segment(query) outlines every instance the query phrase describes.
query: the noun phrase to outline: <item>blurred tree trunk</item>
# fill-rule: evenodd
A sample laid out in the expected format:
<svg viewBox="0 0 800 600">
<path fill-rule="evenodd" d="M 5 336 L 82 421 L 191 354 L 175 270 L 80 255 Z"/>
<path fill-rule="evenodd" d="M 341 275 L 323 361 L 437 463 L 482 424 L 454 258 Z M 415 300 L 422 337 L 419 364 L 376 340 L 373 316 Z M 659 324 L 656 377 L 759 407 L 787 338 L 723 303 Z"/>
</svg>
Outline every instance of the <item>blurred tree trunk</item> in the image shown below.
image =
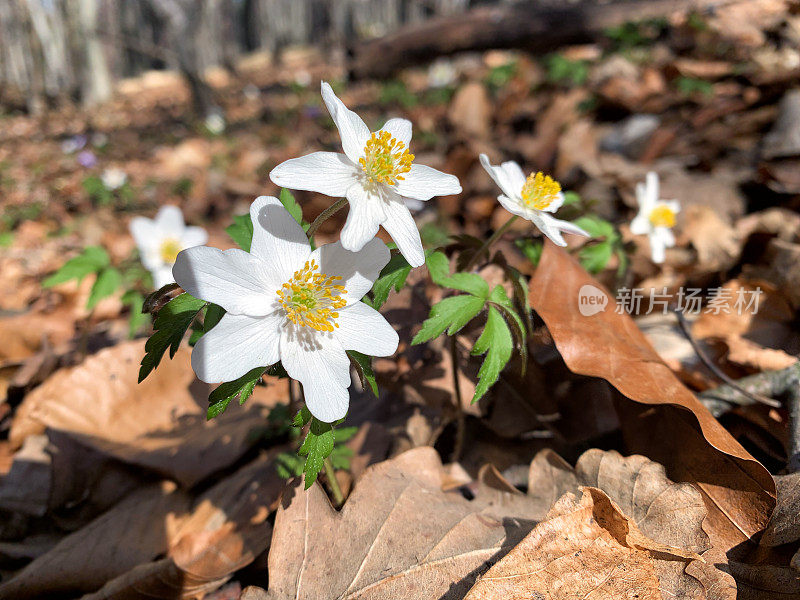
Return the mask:
<svg viewBox="0 0 800 600">
<path fill-rule="evenodd" d="M 83 47 L 85 55 L 82 71 L 82 101 L 85 106 L 91 106 L 109 100 L 112 91 L 111 78 L 103 46 L 97 33 L 99 0 L 78 0 L 78 16 L 80 31 L 83 40 Z"/>
</svg>

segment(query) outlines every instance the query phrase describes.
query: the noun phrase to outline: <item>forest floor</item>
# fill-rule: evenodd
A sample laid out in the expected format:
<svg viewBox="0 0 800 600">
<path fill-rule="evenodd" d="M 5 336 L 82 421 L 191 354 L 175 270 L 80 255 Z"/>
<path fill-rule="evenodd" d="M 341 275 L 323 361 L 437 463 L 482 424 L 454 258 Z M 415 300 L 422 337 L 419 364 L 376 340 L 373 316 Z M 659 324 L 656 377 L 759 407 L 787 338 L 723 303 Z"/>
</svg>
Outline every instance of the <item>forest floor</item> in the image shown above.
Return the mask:
<svg viewBox="0 0 800 600">
<path fill-rule="evenodd" d="M 188 91 L 176 74 L 155 72 L 121 84 L 114 101 L 91 112 L 65 106 L 37 118 L 10 113 L 0 118 L 0 549 L 0 598 L 365 598 L 619 598 L 759 598 L 800 598 L 800 475 L 790 457 L 800 448 L 800 318 L 800 18 L 797 3 L 759 0 L 707 17 L 684 15 L 621 25 L 596 44 L 565 47 L 541 58 L 507 50 L 464 55 L 403 71 L 390 81 L 345 82 L 343 70 L 314 49 L 288 49 L 278 65 L 259 55 L 207 77 L 225 114 L 225 128 L 190 118 Z M 151 322 L 137 310 L 148 289 L 127 223 L 166 204 L 181 206 L 187 223 L 207 228 L 212 247 L 235 247 L 225 230 L 260 195 L 279 193 L 267 175 L 279 162 L 317 150 L 340 150 L 338 133 L 319 96 L 319 81 L 329 81 L 345 103 L 375 129 L 394 115 L 414 122 L 412 149 L 419 162 L 458 176 L 464 193 L 432 200 L 415 214 L 425 245 L 450 252 L 473 237 L 484 239 L 508 218 L 478 158 L 480 153 L 552 174 L 571 195 L 558 217 L 593 224 L 594 241 L 573 239 L 564 251 L 545 244 L 528 222 L 517 222 L 495 247 L 530 283 L 531 324 L 525 365 L 514 358 L 489 394 L 471 405 L 481 359 L 468 354 L 483 325 L 479 318 L 454 337 L 457 378 L 447 337 L 416 346 L 410 341 L 443 293 L 420 267 L 381 309 L 401 335 L 397 354 L 374 361 L 380 398 L 354 385 L 345 434 L 337 445 L 337 479 L 347 499 L 339 512 L 332 509 L 326 477 L 305 493 L 296 476 L 300 434 L 290 426 L 287 381 L 267 377 L 244 406 L 232 405 L 218 419 L 206 421 L 208 386 L 194 379 L 186 344 L 140 385 L 136 380 Z M 660 174 L 662 198 L 680 201 L 676 239 L 663 264 L 652 263 L 647 238 L 629 231 L 637 210 L 635 187 L 651 170 Z M 89 246 L 101 246 L 122 277 L 90 310 L 95 275 L 45 288 L 43 281 Z M 614 298 L 637 289 L 644 301 L 634 318 L 610 308 L 593 318 L 579 314 L 575 299 L 584 285 L 606 288 Z M 698 290 L 703 303 L 686 328 L 715 369 L 705 366 L 673 312 L 649 301 L 656 297 L 676 303 L 687 290 Z M 318 193 L 294 193 L 309 222 L 332 202 Z M 511 289 L 498 258 L 478 271 L 487 282 Z M 321 241 L 335 241 L 347 213 L 339 213 L 320 230 Z M 758 297 L 758 310 L 737 310 L 742 295 Z M 746 381 L 750 396 L 730 388 L 721 377 Z"/>
</svg>

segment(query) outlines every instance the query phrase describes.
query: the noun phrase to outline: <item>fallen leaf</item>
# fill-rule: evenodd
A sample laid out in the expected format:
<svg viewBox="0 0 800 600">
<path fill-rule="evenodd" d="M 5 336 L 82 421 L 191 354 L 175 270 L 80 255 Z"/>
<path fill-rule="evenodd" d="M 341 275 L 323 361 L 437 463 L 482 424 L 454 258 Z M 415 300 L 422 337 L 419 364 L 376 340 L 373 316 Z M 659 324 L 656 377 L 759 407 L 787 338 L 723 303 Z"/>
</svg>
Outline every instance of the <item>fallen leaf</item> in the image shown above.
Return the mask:
<svg viewBox="0 0 800 600">
<path fill-rule="evenodd" d="M 674 559 L 700 559 L 695 553 L 657 543 L 641 532 L 633 521 L 600 489 L 584 486 L 580 502 L 571 492 L 559 500 L 542 523 L 538 524 L 529 535 L 483 575 L 466 596 L 464 600 L 520 600 L 534 598 L 541 600 L 558 600 L 572 598 L 637 598 L 643 600 L 661 600 L 660 582 L 655 569 L 655 556 L 668 556 Z"/>
<path fill-rule="evenodd" d="M 565 251 L 548 242 L 530 286 L 530 303 L 544 321 L 567 366 L 574 372 L 606 379 L 625 397 L 645 405 L 659 407 L 661 412 L 650 410 L 622 416 L 623 426 L 635 447 L 646 448 L 649 457 L 665 465 L 672 480 L 693 482 L 704 494 L 715 533 L 732 547 L 754 536 L 765 527 L 775 506 L 775 487 L 771 476 L 712 416 L 690 391 L 684 387 L 659 357 L 630 317 L 616 312 L 614 299 Z M 605 309 L 591 316 L 581 316 L 579 294 L 583 285 L 593 286 L 608 302 Z"/>
</svg>

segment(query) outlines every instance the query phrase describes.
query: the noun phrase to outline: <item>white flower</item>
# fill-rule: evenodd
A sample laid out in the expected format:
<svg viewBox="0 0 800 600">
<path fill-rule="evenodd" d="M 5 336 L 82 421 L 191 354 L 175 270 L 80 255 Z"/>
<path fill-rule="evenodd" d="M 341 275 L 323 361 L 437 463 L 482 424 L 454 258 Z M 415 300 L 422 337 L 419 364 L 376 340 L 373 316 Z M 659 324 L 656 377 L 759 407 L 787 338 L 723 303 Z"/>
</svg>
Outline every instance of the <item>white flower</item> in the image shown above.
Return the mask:
<svg viewBox="0 0 800 600">
<path fill-rule="evenodd" d="M 486 154 L 480 154 L 481 164 L 503 193 L 497 197 L 502 206 L 511 213 L 530 221 L 545 235 L 559 246 L 567 246 L 561 231 L 590 237 L 590 234 L 570 222 L 557 219 L 549 213 L 555 213 L 565 200 L 559 184 L 551 178 L 539 172 L 526 177 L 518 164 L 513 161 L 505 162 L 498 166 L 491 165 Z"/>
<path fill-rule="evenodd" d="M 130 223 L 130 230 L 138 247 L 142 263 L 152 274 L 156 290 L 173 281 L 172 268 L 180 251 L 191 247 L 205 244 L 208 237 L 206 231 L 200 227 L 187 227 L 184 223 L 182 212 L 177 206 L 163 206 L 158 212 L 154 220 L 143 217 L 134 217 Z"/>
<path fill-rule="evenodd" d="M 109 168 L 104 170 L 101 176 L 101 181 L 107 190 L 112 191 L 119 189 L 127 182 L 127 174 L 122 169 L 116 168 Z"/>
<path fill-rule="evenodd" d="M 350 205 L 350 211 L 341 235 L 342 246 L 347 250 L 358 251 L 377 234 L 380 224 L 389 233 L 408 262 L 415 267 L 424 264 L 424 255 L 418 230 L 405 199 L 426 201 L 437 195 L 460 194 L 461 188 L 457 178 L 429 167 L 412 163 L 415 156 L 408 151 L 413 128 L 409 120 L 397 118 L 390 119 L 380 131 L 372 133 L 362 119 L 340 101 L 327 83 L 322 82 L 322 97 L 340 133 L 344 154 L 331 152 L 316 152 L 303 157 L 288 160 L 276 167 L 270 174 L 271 181 L 282 187 L 319 192 L 334 197 L 346 197 Z"/>
<path fill-rule="evenodd" d="M 251 206 L 250 213 L 254 229 L 250 253 L 237 249 L 224 251 L 208 247 L 191 248 L 180 253 L 173 269 L 176 281 L 193 296 L 219 305 L 227 311 L 219 323 L 199 340 L 192 353 L 192 366 L 198 377 L 205 382 L 233 381 L 256 367 L 266 367 L 280 360 L 288 375 L 302 383 L 308 408 L 315 417 L 324 422 L 332 422 L 346 416 L 349 402 L 350 362 L 345 350 L 354 350 L 372 356 L 389 356 L 397 350 L 399 336 L 380 313 L 360 301 L 389 260 L 390 252 L 381 240 L 373 239 L 357 252 L 345 251 L 340 242 L 324 245 L 313 251 L 302 229 L 275 197 L 258 197 Z"/>
<path fill-rule="evenodd" d="M 636 196 L 640 211 L 632 221 L 630 228 L 632 233 L 636 235 L 648 235 L 651 249 L 651 258 L 654 263 L 663 263 L 665 258 L 665 248 L 675 246 L 675 238 L 671 230 L 676 221 L 676 216 L 680 211 L 679 203 L 675 200 L 659 200 L 659 179 L 657 173 L 649 172 L 646 177 L 646 182 L 636 184 Z"/>
</svg>

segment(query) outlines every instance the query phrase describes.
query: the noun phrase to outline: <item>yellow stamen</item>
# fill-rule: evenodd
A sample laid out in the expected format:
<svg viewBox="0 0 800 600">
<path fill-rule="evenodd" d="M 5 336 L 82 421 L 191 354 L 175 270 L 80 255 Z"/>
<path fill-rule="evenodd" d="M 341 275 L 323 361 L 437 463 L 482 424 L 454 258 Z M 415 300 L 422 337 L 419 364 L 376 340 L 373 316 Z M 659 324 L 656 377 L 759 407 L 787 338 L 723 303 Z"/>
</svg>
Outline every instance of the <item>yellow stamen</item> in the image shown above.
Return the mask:
<svg viewBox="0 0 800 600">
<path fill-rule="evenodd" d="M 160 256 L 165 263 L 170 264 L 174 264 L 178 255 L 183 248 L 179 240 L 172 238 L 163 239 L 159 249 Z"/>
<path fill-rule="evenodd" d="M 343 278 L 339 276 L 331 276 L 318 272 L 319 267 L 313 259 L 306 262 L 303 268 L 293 274 L 292 278 L 277 291 L 278 300 L 285 310 L 289 319 L 297 325 L 314 329 L 318 331 L 333 331 L 338 325 L 335 320 L 340 316 L 337 310 L 342 308 L 347 304 L 342 296 L 346 291 L 344 286 L 336 283 Z"/>
<path fill-rule="evenodd" d="M 549 176 L 545 176 L 542 172 L 536 172 L 529 175 L 522 189 L 521 194 L 523 203 L 529 208 L 539 210 L 545 210 L 556 200 L 561 190 L 560 184 Z"/>
<path fill-rule="evenodd" d="M 370 182 L 394 185 L 399 181 L 404 179 L 403 174 L 410 170 L 414 155 L 409 152 L 404 143 L 391 136 L 386 130 L 372 133 L 364 148 L 365 155 L 358 160 Z"/>
<path fill-rule="evenodd" d="M 657 205 L 650 213 L 649 220 L 654 227 L 666 227 L 670 228 L 674 226 L 676 222 L 676 213 L 668 206 L 664 204 Z"/>
</svg>

